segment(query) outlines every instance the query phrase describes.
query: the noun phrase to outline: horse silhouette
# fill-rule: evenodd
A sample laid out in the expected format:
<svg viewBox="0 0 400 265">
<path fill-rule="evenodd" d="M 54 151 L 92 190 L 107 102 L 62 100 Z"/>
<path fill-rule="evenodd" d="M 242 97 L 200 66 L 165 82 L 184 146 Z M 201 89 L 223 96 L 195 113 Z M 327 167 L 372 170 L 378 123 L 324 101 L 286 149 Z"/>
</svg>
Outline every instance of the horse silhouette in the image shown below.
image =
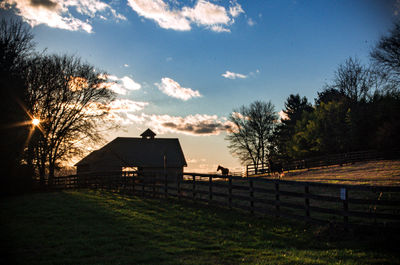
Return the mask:
<svg viewBox="0 0 400 265">
<path fill-rule="evenodd" d="M 228 175 L 229 173 L 229 169 L 227 168 L 225 168 L 219 165 L 217 169 L 217 173 L 220 169 L 222 174 L 223 175 Z"/>
<path fill-rule="evenodd" d="M 278 173 L 278 177 L 279 179 L 281 178 L 283 174 L 282 175 L 283 171 L 283 167 L 281 163 L 276 163 L 274 162 L 270 159 L 268 159 L 269 167 L 269 172 L 273 175 L 275 175 L 275 173 Z"/>
</svg>

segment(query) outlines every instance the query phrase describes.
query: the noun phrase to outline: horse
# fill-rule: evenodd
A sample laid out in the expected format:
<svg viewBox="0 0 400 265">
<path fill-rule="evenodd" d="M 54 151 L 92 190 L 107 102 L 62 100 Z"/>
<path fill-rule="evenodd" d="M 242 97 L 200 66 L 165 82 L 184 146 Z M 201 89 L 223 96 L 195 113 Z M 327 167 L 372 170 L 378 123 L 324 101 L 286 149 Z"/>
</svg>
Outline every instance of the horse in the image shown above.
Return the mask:
<svg viewBox="0 0 400 265">
<path fill-rule="evenodd" d="M 225 168 L 219 165 L 217 169 L 217 173 L 220 169 L 222 174 L 223 175 L 228 175 L 229 173 L 229 169 L 227 168 Z"/>
<path fill-rule="evenodd" d="M 281 163 L 275 163 L 270 159 L 268 159 L 269 167 L 269 172 L 272 174 L 278 173 L 278 177 L 280 180 L 282 176 L 283 178 L 283 167 Z"/>
</svg>

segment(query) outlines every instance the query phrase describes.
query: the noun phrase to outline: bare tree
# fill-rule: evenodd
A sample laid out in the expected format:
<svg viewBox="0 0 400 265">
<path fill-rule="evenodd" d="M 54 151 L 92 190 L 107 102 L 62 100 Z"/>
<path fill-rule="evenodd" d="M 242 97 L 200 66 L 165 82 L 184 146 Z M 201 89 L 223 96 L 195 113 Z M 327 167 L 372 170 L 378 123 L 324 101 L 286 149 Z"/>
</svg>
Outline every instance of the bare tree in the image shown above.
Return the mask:
<svg viewBox="0 0 400 265">
<path fill-rule="evenodd" d="M 278 118 L 277 114 L 275 112 L 273 104 L 270 102 L 255 101 L 248 106 L 243 106 L 238 109 L 234 110 L 229 119 L 234 125 L 231 132 L 227 135 L 226 139 L 230 142 L 229 147 L 230 151 L 241 160 L 242 164 L 246 164 L 250 162 L 257 166 L 256 170 L 259 165 L 266 162 L 268 158 L 270 145 L 269 140 L 272 134 L 276 122 Z"/>
<path fill-rule="evenodd" d="M 0 22 L 0 69 L 2 73 L 5 71 L 15 71 L 19 68 L 24 64 L 25 58 L 31 54 L 33 50 L 34 46 L 33 40 L 33 36 L 30 30 L 22 21 L 16 20 L 8 20 L 2 19 Z M 19 74 L 21 72 L 15 72 L 15 74 Z"/>
<path fill-rule="evenodd" d="M 339 65 L 338 69 L 336 70 L 332 85 L 328 86 L 327 89 L 332 88 L 337 89 L 340 93 L 344 95 L 353 102 L 358 102 L 366 99 L 370 94 L 371 90 L 376 84 L 376 77 L 372 71 L 361 64 L 361 63 L 358 59 L 354 59 L 350 57 L 344 63 Z"/>
<path fill-rule="evenodd" d="M 398 83 L 400 80 L 400 20 L 394 26 L 389 35 L 382 37 L 376 46 L 371 53 L 371 56 L 374 63 L 380 67 L 383 72 L 390 73 L 396 80 Z"/>
<path fill-rule="evenodd" d="M 51 185 L 56 170 L 60 162 L 65 161 L 78 154 L 81 150 L 79 146 L 82 142 L 89 143 L 95 143 L 102 139 L 101 129 L 108 129 L 116 126 L 106 119 L 109 111 L 108 105 L 114 98 L 114 93 L 107 88 L 106 74 L 97 72 L 93 66 L 81 62 L 79 58 L 71 56 L 46 55 L 37 57 L 31 60 L 27 78 L 29 104 L 27 108 L 30 112 L 31 117 L 41 120 L 38 127 L 32 140 L 35 157 L 35 163 L 43 180 L 47 170 Z"/>
</svg>

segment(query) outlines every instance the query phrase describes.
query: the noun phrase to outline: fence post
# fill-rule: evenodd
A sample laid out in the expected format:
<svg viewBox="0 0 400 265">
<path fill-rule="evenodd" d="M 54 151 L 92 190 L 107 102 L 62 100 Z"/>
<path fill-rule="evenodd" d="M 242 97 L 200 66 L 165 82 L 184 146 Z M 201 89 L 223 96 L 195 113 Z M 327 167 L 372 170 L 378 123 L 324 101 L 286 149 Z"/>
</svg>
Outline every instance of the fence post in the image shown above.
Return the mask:
<svg viewBox="0 0 400 265">
<path fill-rule="evenodd" d="M 156 186 L 155 188 L 156 180 L 156 175 L 154 175 L 152 181 L 152 185 L 153 197 L 156 197 Z"/>
<path fill-rule="evenodd" d="M 251 214 L 254 214 L 254 194 L 253 185 L 253 181 L 250 177 L 248 180 L 249 180 L 249 186 L 250 198 L 250 202 Z"/>
<path fill-rule="evenodd" d="M 177 191 L 178 199 L 179 201 L 181 200 L 181 196 L 180 181 L 180 176 L 178 173 L 177 178 Z"/>
<path fill-rule="evenodd" d="M 192 192 L 193 200 L 195 200 L 196 192 L 196 187 L 195 176 L 193 173 L 192 178 L 192 190 L 193 188 Z"/>
<path fill-rule="evenodd" d="M 212 193 L 212 177 L 210 174 L 209 179 L 209 201 L 212 201 L 212 196 L 213 198 Z"/>
<path fill-rule="evenodd" d="M 145 189 L 146 181 L 146 177 L 143 177 L 142 184 L 142 196 L 145 196 Z"/>
<path fill-rule="evenodd" d="M 137 177 L 138 176 L 133 175 L 132 178 L 132 189 L 131 187 L 132 191 L 132 195 L 136 194 L 135 193 L 135 181 Z"/>
<path fill-rule="evenodd" d="M 308 221 L 310 217 L 310 210 L 309 206 L 310 208 L 309 195 L 308 197 L 309 193 L 309 186 L 307 182 L 305 186 L 304 185 L 305 191 L 305 211 L 306 221 Z"/>
<path fill-rule="evenodd" d="M 227 177 L 229 178 L 228 195 L 228 204 L 230 209 L 232 209 L 232 178 L 231 176 Z"/>
<path fill-rule="evenodd" d="M 275 181 L 275 203 L 276 213 L 276 217 L 279 217 L 280 216 L 279 211 L 280 213 L 280 203 L 279 186 L 279 181 Z"/>
<path fill-rule="evenodd" d="M 165 193 L 165 198 L 169 197 L 168 196 L 168 178 L 166 172 L 165 175 L 165 183 L 164 181 L 165 185 L 164 189 Z"/>
<path fill-rule="evenodd" d="M 343 217 L 344 225 L 346 232 L 348 229 L 348 192 L 347 188 L 341 188 L 340 193 L 341 199 L 343 202 Z"/>
</svg>

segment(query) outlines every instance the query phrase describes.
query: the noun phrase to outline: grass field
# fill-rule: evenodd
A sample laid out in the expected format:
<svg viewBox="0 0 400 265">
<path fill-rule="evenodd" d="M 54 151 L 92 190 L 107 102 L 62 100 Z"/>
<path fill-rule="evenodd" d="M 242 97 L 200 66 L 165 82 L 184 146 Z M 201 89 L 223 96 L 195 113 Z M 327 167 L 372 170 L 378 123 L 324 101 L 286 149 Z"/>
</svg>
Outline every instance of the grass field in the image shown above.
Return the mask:
<svg viewBox="0 0 400 265">
<path fill-rule="evenodd" d="M 333 166 L 317 168 L 289 171 L 291 172 L 285 172 L 283 179 L 288 180 L 303 181 L 345 184 L 364 185 L 362 184 L 375 185 L 400 185 L 400 160 L 376 160 L 378 161 L 359 162 L 352 164 L 346 164 L 342 166 L 337 165 Z"/>
<path fill-rule="evenodd" d="M 397 251 L 399 240 L 391 242 L 389 236 L 373 236 L 349 235 L 330 230 L 325 227 L 308 226 L 271 218 L 256 217 L 237 212 L 204 205 L 198 205 L 174 200 L 150 199 L 122 196 L 115 193 L 96 191 L 63 191 L 65 192 L 44 193 L 5 198 L 0 200 L 0 229 L 2 242 L 0 260 L 4 264 L 400 264 L 400 258 Z"/>
</svg>

